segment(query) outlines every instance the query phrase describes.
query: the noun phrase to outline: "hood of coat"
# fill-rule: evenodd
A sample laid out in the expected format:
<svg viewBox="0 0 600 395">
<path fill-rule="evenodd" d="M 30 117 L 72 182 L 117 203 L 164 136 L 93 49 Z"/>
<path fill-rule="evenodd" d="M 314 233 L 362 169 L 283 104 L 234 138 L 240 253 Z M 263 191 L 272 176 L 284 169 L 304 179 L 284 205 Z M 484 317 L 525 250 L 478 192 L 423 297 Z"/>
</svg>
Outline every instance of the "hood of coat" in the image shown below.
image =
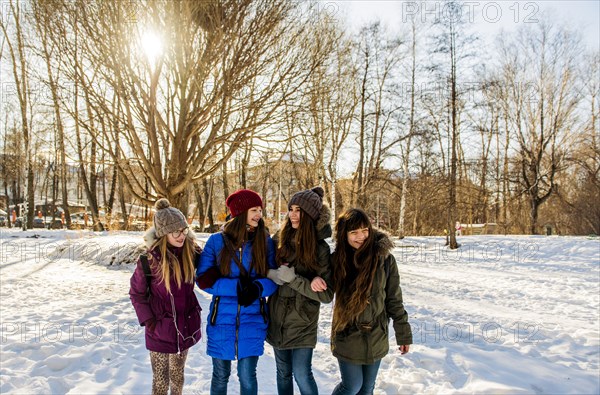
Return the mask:
<svg viewBox="0 0 600 395">
<path fill-rule="evenodd" d="M 152 247 L 152 246 L 158 239 L 156 235 L 156 231 L 154 227 L 150 227 L 143 235 L 144 243 L 148 250 Z M 195 234 L 191 228 L 187 228 L 189 229 L 187 236 L 185 237 L 193 242 L 195 242 L 197 238 Z"/>
<path fill-rule="evenodd" d="M 332 236 L 331 217 L 332 215 L 330 207 L 326 204 L 323 204 L 319 214 L 319 218 L 316 224 L 317 236 L 317 240 L 323 240 Z"/>
<path fill-rule="evenodd" d="M 395 245 L 388 234 L 378 229 L 374 228 L 373 229 L 375 240 L 375 252 L 378 257 L 382 257 L 384 258 L 388 256 L 391 252 Z"/>
</svg>

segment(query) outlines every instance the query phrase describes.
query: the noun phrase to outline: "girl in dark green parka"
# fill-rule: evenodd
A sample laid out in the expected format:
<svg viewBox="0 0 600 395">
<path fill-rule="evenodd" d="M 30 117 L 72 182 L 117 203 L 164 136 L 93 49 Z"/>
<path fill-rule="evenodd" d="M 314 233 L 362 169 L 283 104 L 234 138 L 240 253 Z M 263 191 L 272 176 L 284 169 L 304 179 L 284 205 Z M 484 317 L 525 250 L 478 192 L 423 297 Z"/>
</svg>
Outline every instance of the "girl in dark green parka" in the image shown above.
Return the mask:
<svg viewBox="0 0 600 395">
<path fill-rule="evenodd" d="M 332 235 L 330 223 L 331 216 L 330 209 L 322 203 L 324 191 L 320 186 L 308 190 L 300 191 L 293 195 L 289 202 L 289 211 L 283 227 L 272 239 L 278 244 L 276 258 L 279 269 L 269 271 L 269 277 L 281 286 L 269 299 L 270 322 L 268 329 L 267 341 L 274 347 L 277 370 L 277 386 L 279 395 L 293 394 L 293 376 L 302 395 L 318 394 L 318 390 L 312 371 L 312 354 L 317 341 L 317 331 L 320 303 L 330 303 L 334 293 L 330 285 L 330 249 L 325 239 Z"/>
<path fill-rule="evenodd" d="M 398 267 L 392 252 L 393 244 L 387 235 L 372 227 L 369 217 L 364 211 L 355 208 L 347 210 L 337 220 L 335 233 L 336 248 L 332 257 L 333 283 L 336 298 L 333 311 L 331 343 L 333 355 L 338 359 L 342 381 L 334 389 L 333 395 L 358 394 L 372 394 L 381 360 L 389 352 L 389 320 L 392 320 L 398 346 L 401 354 L 406 354 L 412 341 L 412 335 L 407 313 L 404 308 L 400 286 Z"/>
</svg>

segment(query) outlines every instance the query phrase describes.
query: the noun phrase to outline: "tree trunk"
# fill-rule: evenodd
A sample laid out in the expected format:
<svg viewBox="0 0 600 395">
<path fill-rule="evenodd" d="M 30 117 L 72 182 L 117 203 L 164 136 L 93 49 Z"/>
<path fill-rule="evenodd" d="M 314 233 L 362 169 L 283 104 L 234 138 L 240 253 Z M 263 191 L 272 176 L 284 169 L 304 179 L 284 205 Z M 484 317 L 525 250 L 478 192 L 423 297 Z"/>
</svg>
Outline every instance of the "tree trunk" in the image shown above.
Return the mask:
<svg viewBox="0 0 600 395">
<path fill-rule="evenodd" d="M 206 211 L 205 216 L 203 220 L 204 224 L 208 219 L 209 225 L 209 229 L 213 230 L 214 222 L 212 203 L 212 197 L 214 180 L 210 177 L 210 183 L 209 185 L 206 179 L 202 179 L 203 193 L 205 198 L 206 204 Z"/>
<path fill-rule="evenodd" d="M 510 134 L 508 120 L 506 114 L 505 119 L 506 135 L 504 145 L 503 165 L 502 188 L 502 217 L 503 229 L 505 236 L 508 232 L 508 205 L 509 199 L 508 195 L 509 191 L 508 187 L 509 179 L 509 155 L 508 155 L 510 139 Z"/>
<path fill-rule="evenodd" d="M 119 199 L 121 210 L 123 222 L 122 226 L 119 227 L 123 230 L 127 230 L 129 227 L 129 218 L 125 202 L 124 183 L 122 179 L 124 176 L 120 174 L 118 178 L 118 187 Z"/>
<path fill-rule="evenodd" d="M 222 179 L 223 197 L 223 202 L 225 202 L 230 193 L 229 187 L 228 176 L 228 161 L 223 161 L 222 166 L 222 174 L 221 181 Z M 225 149 L 223 146 L 221 150 L 222 151 L 222 155 L 225 155 Z"/>
<path fill-rule="evenodd" d="M 194 188 L 194 192 L 197 204 L 198 216 L 200 231 L 203 232 L 205 227 L 205 209 L 203 200 L 199 184 L 195 183 L 193 187 Z"/>
<path fill-rule="evenodd" d="M 4 193 L 6 197 L 7 203 L 7 222 L 6 220 L 7 226 L 8 228 L 12 228 L 11 219 L 11 213 L 9 209 L 10 205 L 8 190 L 8 185 L 7 180 L 5 177 L 4 186 Z"/>
<path fill-rule="evenodd" d="M 530 234 L 533 235 L 537 235 L 538 233 L 538 212 L 539 204 L 538 200 L 532 197 L 530 200 Z"/>
<path fill-rule="evenodd" d="M 400 239 L 405 238 L 405 228 L 404 230 L 406 198 L 408 193 L 409 165 L 409 161 L 411 149 L 411 140 L 414 133 L 415 123 L 415 102 L 416 66 L 416 27 L 414 19 L 412 21 L 412 34 L 411 57 L 412 61 L 411 68 L 411 95 L 409 123 L 409 134 L 407 140 L 406 150 L 403 160 L 403 177 L 401 191 L 398 230 L 398 235 Z"/>
<path fill-rule="evenodd" d="M 59 161 L 61 192 L 61 199 L 63 202 L 63 209 L 68 228 L 71 224 L 71 220 L 68 202 L 68 185 L 65 141 L 64 128 L 60 108 L 60 99 L 58 93 L 58 88 L 56 79 L 59 79 L 59 74 L 55 77 L 51 65 L 51 58 L 47 30 L 48 26 L 46 26 L 47 20 L 45 17 L 46 14 L 42 11 L 37 13 L 36 26 L 38 32 L 41 38 L 44 59 L 46 64 L 46 68 L 48 76 L 48 84 L 50 88 L 55 119 L 57 136 Z"/>
<path fill-rule="evenodd" d="M 28 115 L 28 107 L 30 104 L 29 94 L 30 90 L 23 29 L 22 23 L 24 22 L 23 12 L 21 4 L 15 4 L 12 0 L 2 6 L 7 8 L 7 15 L 12 16 L 14 24 L 14 37 L 8 32 L 13 33 L 12 29 L 7 29 L 6 22 L 9 22 L 4 17 L 0 18 L 0 24 L 5 40 L 2 42 L 7 45 L 12 67 L 13 75 L 16 87 L 16 91 L 18 99 L 22 125 L 23 139 L 25 150 L 26 197 L 27 205 L 26 217 L 23 221 L 23 230 L 32 229 L 35 208 L 34 205 L 34 185 L 33 162 L 31 156 L 31 139 Z"/>
<path fill-rule="evenodd" d="M 453 25 L 451 25 L 450 44 L 451 66 L 451 74 L 450 78 L 451 88 L 451 138 L 451 167 L 449 184 L 448 234 L 449 232 L 449 245 L 450 249 L 456 249 L 458 246 L 454 229 L 454 223 L 456 219 L 456 182 L 457 160 L 457 137 L 458 133 L 457 116 L 457 108 L 458 104 L 457 100 L 456 61 L 455 34 Z"/>
<path fill-rule="evenodd" d="M 365 69 L 361 83 L 360 100 L 360 113 L 359 136 L 358 142 L 359 146 L 359 157 L 354 178 L 352 194 L 351 205 L 357 205 L 361 207 L 364 207 L 365 200 L 363 186 L 364 161 L 365 153 L 365 140 L 366 122 L 367 80 L 369 65 L 368 51 L 365 54 Z"/>
</svg>

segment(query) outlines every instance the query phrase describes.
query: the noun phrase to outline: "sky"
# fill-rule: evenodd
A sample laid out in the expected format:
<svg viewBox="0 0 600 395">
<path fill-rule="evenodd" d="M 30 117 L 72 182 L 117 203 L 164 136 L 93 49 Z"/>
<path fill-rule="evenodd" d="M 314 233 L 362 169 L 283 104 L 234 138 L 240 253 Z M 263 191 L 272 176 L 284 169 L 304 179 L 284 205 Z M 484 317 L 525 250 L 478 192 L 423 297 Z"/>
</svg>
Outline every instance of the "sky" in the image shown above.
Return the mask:
<svg viewBox="0 0 600 395">
<path fill-rule="evenodd" d="M 465 22 L 466 32 L 478 37 L 478 61 L 485 62 L 494 58 L 496 39 L 502 33 L 516 32 L 521 27 L 546 21 L 565 26 L 578 32 L 582 43 L 587 51 L 600 53 L 600 0 L 547 1 L 530 1 L 504 0 L 492 1 L 464 0 L 461 15 L 461 21 Z M 322 0 L 318 2 L 320 9 L 330 14 L 346 25 L 348 30 L 356 32 L 367 23 L 379 19 L 389 32 L 398 33 L 408 28 L 411 17 L 416 16 L 418 21 L 427 26 L 438 18 L 448 18 L 448 12 L 444 1 L 357 0 L 337 1 Z M 354 170 L 354 164 L 350 161 L 345 163 L 340 163 L 340 172 L 345 176 Z M 386 162 L 389 167 L 398 167 L 397 162 Z M 426 37 L 430 32 L 422 30 L 421 34 Z"/>
<path fill-rule="evenodd" d="M 600 1 L 596 0 L 554 1 L 518 1 L 514 0 L 504 1 L 471 1 L 467 0 L 463 2 L 464 20 L 473 25 L 474 30 L 480 33 L 486 40 L 494 37 L 502 30 L 511 31 L 527 23 L 536 23 L 545 19 L 545 15 L 549 16 L 551 20 L 577 29 L 581 33 L 583 42 L 589 50 L 600 51 Z M 351 26 L 357 27 L 364 23 L 378 18 L 392 30 L 399 29 L 410 16 L 415 15 L 423 22 L 429 22 L 436 18 L 445 15 L 444 8 L 444 1 L 377 1 L 354 0 L 350 1 L 321 1 L 321 7 L 331 13 L 346 19 Z"/>
</svg>

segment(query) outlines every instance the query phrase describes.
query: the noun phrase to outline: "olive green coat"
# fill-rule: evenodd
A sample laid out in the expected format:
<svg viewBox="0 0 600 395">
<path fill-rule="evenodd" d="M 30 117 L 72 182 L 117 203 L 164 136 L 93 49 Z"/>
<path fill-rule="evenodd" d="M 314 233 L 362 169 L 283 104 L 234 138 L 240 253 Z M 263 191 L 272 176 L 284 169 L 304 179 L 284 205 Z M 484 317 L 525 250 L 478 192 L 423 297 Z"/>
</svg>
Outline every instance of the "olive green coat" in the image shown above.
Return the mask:
<svg viewBox="0 0 600 395">
<path fill-rule="evenodd" d="M 369 302 L 355 324 L 349 326 L 338 333 L 332 334 L 331 347 L 334 356 L 347 362 L 358 364 L 371 364 L 387 355 L 389 348 L 389 320 L 392 319 L 397 345 L 404 345 L 412 344 L 412 335 L 407 313 L 404 309 L 397 262 L 391 252 L 393 244 L 387 235 L 379 231 L 375 230 L 378 263 Z"/>
<path fill-rule="evenodd" d="M 297 277 L 289 283 L 281 285 L 275 293 L 269 297 L 268 302 L 270 317 L 267 338 L 267 342 L 278 349 L 314 348 L 317 341 L 317 331 L 320 308 L 320 303 L 330 303 L 333 297 L 333 292 L 330 281 L 331 276 L 330 263 L 330 248 L 325 239 L 331 237 L 332 231 L 330 224 L 331 212 L 328 206 L 323 205 L 317 224 L 317 260 L 319 267 L 316 273 L 310 272 L 292 256 L 288 259 L 290 266 L 294 267 Z M 317 276 L 323 278 L 328 286 L 327 290 L 320 292 L 311 291 L 311 281 Z M 272 238 L 277 244 L 279 233 Z"/>
</svg>

